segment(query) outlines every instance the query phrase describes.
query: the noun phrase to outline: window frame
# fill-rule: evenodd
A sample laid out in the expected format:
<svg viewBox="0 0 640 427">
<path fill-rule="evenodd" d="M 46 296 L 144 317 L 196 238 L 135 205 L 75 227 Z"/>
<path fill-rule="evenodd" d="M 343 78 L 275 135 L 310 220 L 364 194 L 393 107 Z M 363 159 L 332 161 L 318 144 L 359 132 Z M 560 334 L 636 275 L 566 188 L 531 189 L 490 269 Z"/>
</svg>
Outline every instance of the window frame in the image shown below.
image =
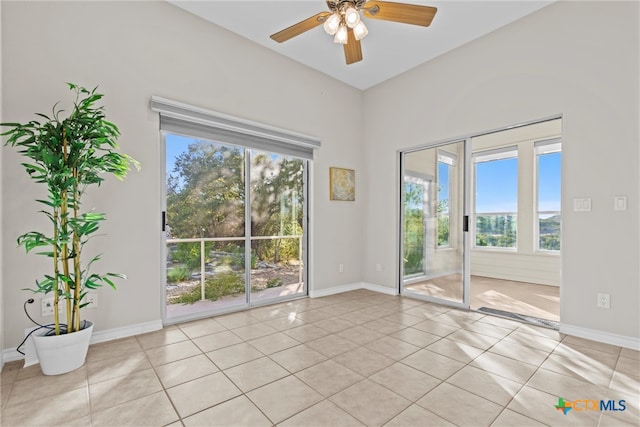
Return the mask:
<svg viewBox="0 0 640 427">
<path fill-rule="evenodd" d="M 561 138 L 554 138 L 550 139 L 540 140 L 534 142 L 534 199 L 533 204 L 534 208 L 533 235 L 534 236 L 533 247 L 534 253 L 538 254 L 554 256 L 559 256 L 562 248 L 561 228 L 560 231 L 560 249 L 556 250 L 552 249 L 545 249 L 540 247 L 540 216 L 552 214 L 560 215 L 562 225 L 562 206 L 561 208 L 562 198 L 561 193 L 562 179 L 560 179 L 560 210 L 556 211 L 541 211 L 539 206 L 540 198 L 540 157 L 546 155 L 551 154 L 560 153 L 560 160 L 562 163 L 562 145 Z"/>
<path fill-rule="evenodd" d="M 457 155 L 441 149 L 438 149 L 436 159 L 436 182 L 435 213 L 436 223 L 435 250 L 448 250 L 456 248 L 452 243 L 451 215 L 452 207 L 452 188 L 451 184 L 452 168 L 457 167 L 458 163 Z M 439 244 L 440 222 L 440 214 L 438 211 L 438 207 L 440 203 L 440 192 L 439 188 L 440 178 L 440 164 L 443 164 L 447 166 L 447 173 L 448 191 L 447 198 L 448 204 L 446 214 L 449 231 L 447 242 L 444 246 Z"/>
<path fill-rule="evenodd" d="M 150 102 L 151 111 L 159 113 L 159 131 L 163 149 L 162 158 L 166 164 L 166 134 L 172 134 L 208 141 L 224 145 L 239 147 L 245 150 L 244 172 L 245 178 L 245 234 L 242 238 L 245 242 L 245 282 L 246 304 L 225 308 L 222 312 L 239 310 L 264 304 L 273 304 L 309 295 L 313 286 L 310 270 L 312 231 L 313 227 L 309 212 L 312 205 L 312 193 L 311 173 L 315 152 L 322 146 L 319 138 L 298 133 L 257 122 L 155 96 L 152 96 Z M 252 300 L 250 263 L 251 263 L 251 225 L 251 191 L 250 187 L 251 155 L 255 150 L 271 152 L 301 160 L 303 164 L 302 178 L 303 182 L 303 227 L 302 248 L 299 256 L 304 268 L 304 291 L 299 293 L 261 300 Z M 194 319 L 202 316 L 203 312 L 199 312 L 168 318 L 166 307 L 166 286 L 162 286 L 161 316 L 164 324 Z M 163 187 L 160 208 L 162 212 L 166 212 L 166 170 L 162 173 Z M 166 232 L 163 233 L 165 241 L 163 256 L 166 256 Z M 206 311 L 207 315 L 219 314 L 217 311 Z M 166 267 L 162 267 L 165 273 L 166 281 Z"/>
<path fill-rule="evenodd" d="M 510 145 L 503 147 L 489 149 L 479 150 L 472 153 L 472 171 L 471 175 L 472 183 L 471 224 L 470 228 L 471 232 L 471 250 L 504 252 L 513 253 L 518 252 L 518 235 L 517 231 L 518 225 L 518 210 L 519 188 L 517 182 L 516 189 L 516 212 L 477 212 L 477 186 L 478 182 L 477 175 L 477 163 L 483 163 L 511 159 L 515 158 L 517 162 L 516 173 L 516 183 L 519 179 L 519 169 L 520 171 L 518 145 Z M 494 246 L 481 246 L 477 245 L 477 222 L 478 216 L 508 216 L 510 215 L 516 219 L 515 229 L 516 233 L 514 247 Z"/>
</svg>

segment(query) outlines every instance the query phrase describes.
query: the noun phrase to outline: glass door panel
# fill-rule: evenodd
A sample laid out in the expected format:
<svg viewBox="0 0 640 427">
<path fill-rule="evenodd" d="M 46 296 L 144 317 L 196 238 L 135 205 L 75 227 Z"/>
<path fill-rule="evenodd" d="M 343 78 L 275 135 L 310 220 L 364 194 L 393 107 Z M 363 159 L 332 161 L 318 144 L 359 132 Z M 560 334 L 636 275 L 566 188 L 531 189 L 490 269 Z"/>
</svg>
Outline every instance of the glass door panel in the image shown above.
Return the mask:
<svg viewBox="0 0 640 427">
<path fill-rule="evenodd" d="M 178 135 L 166 134 L 166 215 L 165 219 L 166 247 L 166 319 L 173 320 L 190 317 L 202 313 L 229 311 L 231 307 L 248 305 L 245 290 L 245 149 Z"/>
<path fill-rule="evenodd" d="M 250 276 L 251 292 L 250 298 L 252 306 L 271 300 L 305 294 L 304 235 L 304 222 L 305 214 L 304 191 L 305 161 L 283 155 L 259 151 L 251 150 L 250 177 L 251 225 L 251 272 Z"/>
<path fill-rule="evenodd" d="M 465 140 L 444 145 L 403 153 L 402 158 L 402 237 L 401 290 L 403 294 L 448 302 L 452 304 L 469 306 L 465 296 L 465 233 L 463 227 L 465 200 Z"/>
</svg>

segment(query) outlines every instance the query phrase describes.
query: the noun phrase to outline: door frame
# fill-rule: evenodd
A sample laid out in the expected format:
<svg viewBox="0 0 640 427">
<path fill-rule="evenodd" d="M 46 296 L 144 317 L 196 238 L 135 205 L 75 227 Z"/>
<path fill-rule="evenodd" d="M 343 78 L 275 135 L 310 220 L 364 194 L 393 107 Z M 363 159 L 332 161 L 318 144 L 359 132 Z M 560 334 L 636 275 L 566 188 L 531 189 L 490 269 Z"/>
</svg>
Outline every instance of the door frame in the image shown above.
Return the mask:
<svg viewBox="0 0 640 427">
<path fill-rule="evenodd" d="M 308 297 L 310 292 L 309 249 L 310 233 L 311 227 L 309 213 L 311 202 L 309 189 L 312 160 L 306 159 L 300 159 L 303 163 L 303 215 L 302 226 L 303 230 L 302 247 L 302 252 L 299 256 L 304 267 L 303 276 L 303 292 L 271 298 L 256 302 L 251 301 L 251 237 L 251 163 L 252 155 L 256 150 L 250 147 L 241 147 L 245 152 L 244 166 L 245 196 L 245 234 L 243 238 L 245 243 L 245 303 L 241 305 L 237 304 L 216 310 L 196 312 L 192 314 L 183 315 L 167 318 L 167 294 L 166 290 L 167 280 L 166 262 L 168 253 L 167 246 L 167 236 L 164 226 L 166 218 L 167 204 L 167 194 L 166 153 L 167 147 L 166 137 L 170 132 L 160 130 L 160 161 L 162 166 L 160 170 L 160 211 L 162 216 L 161 221 L 161 249 L 161 300 L 160 305 L 162 324 L 168 325 L 242 311 L 253 308 Z M 184 135 L 196 139 L 196 136 Z M 233 145 L 220 142 L 220 144 Z"/>
<path fill-rule="evenodd" d="M 398 182 L 397 186 L 398 196 L 398 212 L 399 218 L 397 231 L 398 235 L 397 272 L 397 288 L 400 295 L 455 307 L 469 310 L 470 304 L 470 260 L 468 223 L 470 203 L 470 195 L 468 190 L 470 182 L 468 171 L 471 157 L 471 138 L 467 137 L 426 144 L 397 152 L 398 166 Z M 450 145 L 456 143 L 463 143 L 464 147 L 461 162 L 463 181 L 462 186 L 463 196 L 462 217 L 460 223 L 463 227 L 462 231 L 462 298 L 461 302 L 406 291 L 403 286 L 404 276 L 403 278 L 404 234 L 404 179 L 405 175 L 404 162 L 404 156 L 411 153 Z"/>
<path fill-rule="evenodd" d="M 402 149 L 396 150 L 396 178 L 397 204 L 396 253 L 396 292 L 403 297 L 406 293 L 403 289 L 403 256 L 404 252 L 403 241 L 404 207 L 404 193 L 403 189 L 404 175 L 403 154 L 463 141 L 465 145 L 464 154 L 464 199 L 463 215 L 469 222 L 471 207 L 470 203 L 471 163 L 471 156 L 472 152 L 471 139 L 481 136 L 559 119 L 564 123 L 563 114 L 555 114 L 541 118 L 500 127 L 485 131 L 471 133 L 455 138 L 449 138 Z M 463 253 L 463 302 L 461 303 L 425 295 L 409 294 L 414 298 L 449 306 L 470 310 L 471 244 L 471 231 L 465 231 L 463 239 L 464 244 Z M 562 300 L 562 276 L 560 276 L 560 303 Z M 561 188 L 564 182 L 561 178 Z M 562 245 L 560 255 L 562 257 Z"/>
</svg>

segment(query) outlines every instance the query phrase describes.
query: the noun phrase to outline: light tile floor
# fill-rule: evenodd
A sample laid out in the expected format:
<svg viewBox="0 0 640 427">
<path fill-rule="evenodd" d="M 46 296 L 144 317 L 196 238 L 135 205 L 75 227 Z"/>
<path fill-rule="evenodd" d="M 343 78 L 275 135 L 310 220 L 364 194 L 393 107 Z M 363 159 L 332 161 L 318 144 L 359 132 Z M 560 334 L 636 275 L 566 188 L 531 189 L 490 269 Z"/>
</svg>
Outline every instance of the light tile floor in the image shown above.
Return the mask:
<svg viewBox="0 0 640 427">
<path fill-rule="evenodd" d="M 61 376 L 42 376 L 38 365 L 22 369 L 18 362 L 7 364 L 1 373 L 2 426 L 60 425 L 69 426 L 334 426 L 545 426 L 636 426 L 640 424 L 640 352 L 563 335 L 558 332 L 473 312 L 458 310 L 406 298 L 360 290 L 322 298 L 304 299 L 169 327 L 157 332 L 91 346 L 85 367 Z M 603 400 L 625 401 L 625 411 L 570 411 L 565 415 L 554 407 L 560 397 L 566 400 Z"/>
<path fill-rule="evenodd" d="M 470 305 L 473 310 L 483 307 L 555 321 L 559 321 L 559 287 L 491 278 L 472 275 L 470 286 Z M 421 282 L 405 285 L 405 289 L 416 293 L 459 302 L 462 302 L 462 279 L 459 273 L 427 280 Z"/>
</svg>

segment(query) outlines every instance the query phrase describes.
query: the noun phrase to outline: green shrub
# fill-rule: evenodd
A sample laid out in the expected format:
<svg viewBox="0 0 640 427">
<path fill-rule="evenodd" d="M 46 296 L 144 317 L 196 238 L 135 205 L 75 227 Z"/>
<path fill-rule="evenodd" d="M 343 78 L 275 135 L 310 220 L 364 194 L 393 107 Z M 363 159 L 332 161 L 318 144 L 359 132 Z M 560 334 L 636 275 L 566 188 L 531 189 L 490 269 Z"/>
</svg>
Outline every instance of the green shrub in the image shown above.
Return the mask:
<svg viewBox="0 0 640 427">
<path fill-rule="evenodd" d="M 243 280 L 243 276 L 233 272 L 223 272 L 205 280 L 205 300 L 215 301 L 224 296 L 242 294 L 245 290 L 245 285 Z M 201 300 L 201 289 L 198 285 L 175 300 L 176 303 L 191 304 Z"/>
<path fill-rule="evenodd" d="M 200 269 L 200 243 L 182 242 L 176 244 L 176 248 L 171 254 L 171 260 L 174 262 L 181 263 L 185 264 L 187 268 L 192 269 Z"/>
<path fill-rule="evenodd" d="M 267 281 L 267 288 L 272 288 L 282 286 L 283 282 L 281 278 L 275 277 L 276 278 L 272 278 Z"/>
<path fill-rule="evenodd" d="M 244 246 L 230 244 L 220 249 L 221 252 L 227 252 L 228 254 L 221 258 L 220 262 L 224 265 L 243 269 L 245 267 L 244 263 L 245 257 L 244 250 Z M 257 264 L 257 258 L 255 253 L 252 249 L 251 258 L 251 267 L 252 269 L 256 268 Z"/>
<path fill-rule="evenodd" d="M 190 270 L 186 267 L 175 267 L 168 270 L 167 275 L 167 281 L 170 283 L 174 283 L 184 281 L 190 277 Z"/>
</svg>

